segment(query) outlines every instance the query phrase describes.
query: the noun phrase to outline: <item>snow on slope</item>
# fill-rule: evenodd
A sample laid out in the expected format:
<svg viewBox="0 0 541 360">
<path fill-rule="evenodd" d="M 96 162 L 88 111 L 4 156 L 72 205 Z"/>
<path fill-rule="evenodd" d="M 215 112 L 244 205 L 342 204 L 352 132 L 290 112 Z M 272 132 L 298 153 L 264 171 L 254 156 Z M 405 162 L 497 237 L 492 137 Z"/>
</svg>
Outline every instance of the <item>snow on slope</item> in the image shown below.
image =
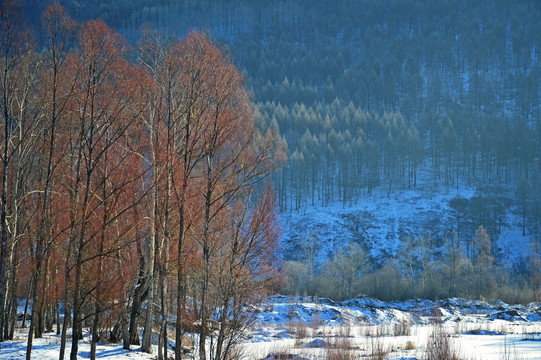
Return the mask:
<svg viewBox="0 0 541 360">
<path fill-rule="evenodd" d="M 476 192 L 472 189 L 462 190 L 446 189 L 422 191 L 418 190 L 397 190 L 388 195 L 387 191 L 375 190 L 371 196 L 365 195 L 361 197 L 351 206 L 344 207 L 339 203 L 326 207 L 311 206 L 298 212 L 284 213 L 281 218 L 283 228 L 282 243 L 283 253 L 288 255 L 285 260 L 302 259 L 302 245 L 314 235 L 318 240 L 318 260 L 320 265 L 341 246 L 345 246 L 352 241 L 367 248 L 371 257 L 377 260 L 396 255 L 400 239 L 407 235 L 415 237 L 428 233 L 437 237 L 443 237 L 447 231 L 452 230 L 453 218 L 449 202 L 458 195 L 469 200 Z"/>
<path fill-rule="evenodd" d="M 391 256 L 396 256 L 400 244 L 408 235 L 414 238 L 427 234 L 438 240 L 443 239 L 446 233 L 456 230 L 456 220 L 449 202 L 458 196 L 468 200 L 477 195 L 474 188 L 459 189 L 441 186 L 420 186 L 414 190 L 394 190 L 390 193 L 384 190 L 376 190 L 370 195 L 363 195 L 353 203 L 345 206 L 338 202 L 327 207 L 309 206 L 298 211 L 286 212 L 281 215 L 282 230 L 282 252 L 285 260 L 302 260 L 305 256 L 306 248 L 312 246 L 316 249 L 315 266 L 320 265 L 342 248 L 353 242 L 363 246 L 374 263 L 381 263 Z M 496 242 L 495 253 L 501 262 L 512 264 L 527 254 L 531 240 L 530 235 L 522 236 L 519 217 L 513 208 L 507 210 L 506 219 Z"/>
<path fill-rule="evenodd" d="M 367 324 L 374 325 L 392 325 L 406 320 L 409 324 L 425 325 L 434 323 L 434 318 L 438 317 L 442 322 L 466 322 L 474 323 L 501 320 L 511 322 L 536 323 L 541 322 L 541 303 L 531 303 L 523 305 L 509 305 L 501 301 L 490 304 L 482 301 L 453 298 L 441 301 L 434 301 L 422 299 L 413 299 L 405 301 L 394 301 L 386 302 L 371 298 L 356 298 L 340 302 L 314 297 L 284 296 L 279 295 L 269 298 L 258 310 L 257 323 L 263 325 L 276 325 L 299 322 L 306 324 L 317 322 L 330 326 Z"/>
</svg>

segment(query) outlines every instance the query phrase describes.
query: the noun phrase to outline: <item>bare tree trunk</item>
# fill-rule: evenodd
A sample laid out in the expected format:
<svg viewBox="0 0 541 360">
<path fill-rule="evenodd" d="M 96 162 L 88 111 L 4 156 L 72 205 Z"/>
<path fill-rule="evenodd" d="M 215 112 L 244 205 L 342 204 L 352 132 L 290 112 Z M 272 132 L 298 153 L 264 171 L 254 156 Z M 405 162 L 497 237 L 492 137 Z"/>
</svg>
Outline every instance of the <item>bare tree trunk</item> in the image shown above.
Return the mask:
<svg viewBox="0 0 541 360">
<path fill-rule="evenodd" d="M 96 304 L 94 309 L 95 313 L 93 319 L 92 332 L 91 345 L 90 358 L 91 360 L 95 360 L 96 358 L 96 349 L 98 341 L 98 333 L 99 315 L 101 311 L 99 304 Z"/>
<path fill-rule="evenodd" d="M 72 345 L 70 355 L 70 360 L 77 360 L 78 348 L 80 337 L 80 333 L 82 333 L 81 311 L 82 305 L 82 286 L 81 281 L 83 261 L 83 256 L 86 232 L 87 216 L 86 210 L 89 202 L 91 181 L 91 175 L 90 171 L 93 167 L 92 163 L 93 156 L 92 152 L 93 148 L 91 144 L 89 148 L 88 158 L 90 162 L 86 176 L 86 183 L 84 195 L 84 199 L 82 205 L 83 212 L 82 217 L 83 218 L 78 236 L 78 244 L 76 254 L 75 272 L 74 281 L 73 308 L 73 323 L 72 327 L 73 331 L 72 338 Z M 89 143 L 92 144 L 92 133 L 91 132 Z"/>
<path fill-rule="evenodd" d="M 104 157 L 104 163 L 105 165 L 102 183 L 102 192 L 103 210 L 101 230 L 97 256 L 98 256 L 98 273 L 96 277 L 98 281 L 96 292 L 95 312 L 92 330 L 91 348 L 90 357 L 92 360 L 96 360 L 96 347 L 99 340 L 98 329 L 100 315 L 102 310 L 100 305 L 101 297 L 101 286 L 104 277 L 103 273 L 104 271 L 103 258 L 105 242 L 105 231 L 107 227 L 109 216 L 107 197 L 107 185 L 109 177 L 108 164 L 108 152 L 105 150 Z"/>
<path fill-rule="evenodd" d="M 176 311 L 175 338 L 175 360 L 181 360 L 182 352 L 182 345 L 183 327 L 182 323 L 185 301 L 185 290 L 184 283 L 183 264 L 182 255 L 184 235 L 184 211 L 185 191 L 186 189 L 183 183 L 182 197 L 179 217 L 180 221 L 179 226 L 178 253 L 177 264 L 177 293 L 176 302 L 177 307 Z"/>
<path fill-rule="evenodd" d="M 57 329 L 56 331 L 56 335 L 60 335 L 61 331 L 60 319 L 60 315 L 59 296 L 60 296 L 59 291 L 58 281 L 56 282 L 55 283 L 55 296 L 56 320 Z M 55 267 L 55 273 L 57 277 L 58 271 Z"/>
<path fill-rule="evenodd" d="M 18 246 L 16 246 L 15 253 L 14 257 L 15 261 L 12 271 L 12 278 L 11 282 L 12 286 L 11 299 L 11 312 L 10 329 L 6 339 L 13 340 L 14 338 L 14 332 L 17 325 L 17 319 L 18 315 L 17 313 L 18 305 L 18 301 L 16 295 L 16 290 L 18 286 L 18 263 L 19 259 L 18 250 Z"/>
<path fill-rule="evenodd" d="M 80 282 L 82 269 L 81 268 L 82 249 L 80 243 L 80 251 L 78 251 L 78 255 L 77 264 L 75 270 L 74 284 L 73 307 L 72 335 L 72 343 L 70 355 L 70 360 L 77 360 L 78 349 L 79 335 L 80 329 L 82 328 L 81 315 L 80 316 L 81 308 L 80 300 L 81 296 L 81 284 Z"/>
<path fill-rule="evenodd" d="M 173 130 L 171 116 L 169 109 L 169 119 L 167 133 L 167 139 L 166 154 L 167 158 L 166 169 L 166 195 L 164 207 L 164 238 L 162 256 L 160 267 L 161 307 L 161 334 L 163 349 L 162 358 L 167 360 L 168 345 L 167 330 L 168 302 L 167 304 L 168 284 L 167 278 L 168 272 L 168 266 L 170 239 L 170 205 L 173 170 L 173 158 L 172 153 L 174 128 Z M 159 360 L 160 358 L 161 349 L 159 350 Z"/>
<path fill-rule="evenodd" d="M 154 276 L 155 258 L 156 246 L 158 239 L 157 229 L 158 209 L 158 189 L 157 184 L 158 180 L 157 167 L 157 154 L 153 153 L 153 186 L 151 205 L 151 211 L 152 215 L 150 240 L 148 238 L 148 266 L 147 270 L 148 282 L 148 294 L 142 343 L 141 351 L 151 354 L 152 350 L 151 342 L 153 325 L 153 312 L 154 290 Z M 151 131 L 151 143 L 157 140 L 157 136 Z M 152 138 L 155 135 L 156 139 Z"/>
<path fill-rule="evenodd" d="M 207 164 L 205 204 L 203 243 L 203 258 L 204 264 L 201 294 L 201 300 L 200 321 L 201 323 L 199 345 L 199 356 L 200 360 L 206 360 L 206 342 L 208 326 L 207 315 L 208 300 L 207 297 L 210 275 L 210 254 L 209 241 L 210 219 L 210 211 L 212 195 L 212 167 L 211 165 L 212 153 L 207 156 Z"/>
<path fill-rule="evenodd" d="M 10 276 L 7 283 L 5 305 L 5 317 L 3 335 L 4 340 L 8 339 L 12 341 L 13 337 L 9 335 L 10 331 L 11 315 L 13 308 L 13 303 L 16 304 L 17 300 L 15 294 L 17 288 L 18 256 L 18 242 L 16 241 L 18 234 L 19 213 L 20 209 L 18 205 L 19 202 L 15 199 L 13 207 L 13 211 L 12 218 L 13 216 L 11 235 L 12 242 L 10 243 L 8 267 Z M 16 197 L 18 192 L 21 178 L 17 175 L 16 179 L 14 192 Z M 20 171 L 20 161 L 17 161 L 17 171 Z M 16 160 L 20 160 L 18 156 Z"/>
<path fill-rule="evenodd" d="M 154 234 L 150 240 L 149 238 L 149 252 L 148 277 L 148 288 L 147 307 L 145 315 L 145 320 L 143 333 L 142 346 L 142 351 L 151 354 L 152 352 L 151 342 L 151 338 L 153 327 L 153 312 L 154 290 L 154 256 L 155 248 L 154 244 L 155 240 L 154 239 L 156 235 Z"/>
<path fill-rule="evenodd" d="M 33 284 L 33 279 L 31 276 L 30 280 L 30 284 L 29 282 L 28 287 L 25 299 L 25 305 L 23 315 L 22 323 L 21 327 L 24 328 L 26 324 L 25 324 L 28 312 L 28 305 L 30 297 L 30 293 L 32 292 Z"/>
<path fill-rule="evenodd" d="M 10 291 L 9 292 L 10 296 L 9 305 L 7 308 L 6 315 L 4 337 L 5 340 L 13 340 L 14 334 L 14 329 L 17 324 L 17 302 L 16 291 L 18 284 L 18 270 L 19 254 L 18 247 L 19 249 L 18 242 L 13 244 L 15 246 L 11 251 L 12 257 L 10 263 L 11 263 L 10 267 L 11 271 L 10 272 L 9 287 Z"/>
<path fill-rule="evenodd" d="M 4 340 L 8 340 L 9 326 L 10 322 L 12 305 L 11 300 L 11 296 L 10 292 L 8 292 L 7 301 L 6 301 L 4 327 L 3 332 L 3 336 Z"/>
<path fill-rule="evenodd" d="M 48 277 L 49 269 L 49 254 L 47 251 L 43 260 L 43 279 L 41 287 L 38 294 L 37 307 L 38 321 L 35 330 L 35 338 L 42 338 L 45 331 L 46 323 L 46 312 L 48 305 L 48 300 L 47 296 L 49 284 L 49 275 Z"/>
<path fill-rule="evenodd" d="M 161 325 L 162 329 L 163 343 L 163 347 L 164 359 L 168 360 L 168 354 L 167 356 L 168 348 L 167 325 L 168 307 L 167 296 L 168 292 L 167 269 L 167 260 L 163 265 L 162 290 L 162 297 L 161 301 L 162 309 L 162 323 Z M 167 258 L 169 257 L 169 253 L 168 249 L 169 245 L 169 241 L 166 241 L 165 244 L 166 252 L 165 257 Z"/>
<path fill-rule="evenodd" d="M 61 337 L 59 353 L 59 360 L 64 360 L 64 356 L 65 352 L 67 337 L 67 329 L 69 325 L 71 317 L 71 308 L 69 304 L 69 296 L 68 287 L 70 275 L 70 267 L 69 262 L 70 261 L 66 260 L 65 266 L 64 293 L 64 307 L 65 305 L 63 322 L 62 326 Z M 67 260 L 71 257 L 71 252 L 72 240 L 70 235 L 70 240 L 68 245 L 67 256 Z"/>
<path fill-rule="evenodd" d="M 29 330 L 28 333 L 27 347 L 26 356 L 26 360 L 31 360 L 31 353 L 32 345 L 33 341 L 34 331 L 37 325 L 38 315 L 36 310 L 37 310 L 36 304 L 38 300 L 38 294 L 39 290 L 38 288 L 40 283 L 41 277 L 41 260 L 38 260 L 36 266 L 36 270 L 35 274 L 33 278 L 32 303 L 32 311 Z"/>
<path fill-rule="evenodd" d="M 8 271 L 6 262 L 8 258 L 7 249 L 8 251 L 8 235 L 7 212 L 7 190 L 9 157 L 8 154 L 10 146 L 9 145 L 11 134 L 9 123 L 10 123 L 9 105 L 8 80 L 8 61 L 6 61 L 3 89 L 7 89 L 3 93 L 3 104 L 4 112 L 3 116 L 4 128 L 4 137 L 2 153 L 2 179 L 0 199 L 1 204 L 0 211 L 0 342 L 4 341 L 3 337 L 5 302 L 7 295 L 7 291 Z"/>
<path fill-rule="evenodd" d="M 128 318 L 128 308 L 126 305 L 126 307 L 122 313 L 121 324 L 121 330 L 123 346 L 123 349 L 128 350 L 130 349 L 130 340 L 128 323 L 129 319 Z"/>
<path fill-rule="evenodd" d="M 188 184 L 188 179 L 190 176 L 192 168 L 192 163 L 193 149 L 190 148 L 192 140 L 192 122 L 191 111 L 188 111 L 184 128 L 185 132 L 184 136 L 183 163 L 183 173 L 180 199 L 177 198 L 179 210 L 178 214 L 179 220 L 178 256 L 177 261 L 177 302 L 175 332 L 175 360 L 181 360 L 182 354 L 182 343 L 183 329 L 182 321 L 185 308 L 185 282 L 183 270 L 183 257 L 182 255 L 186 228 L 185 219 L 185 211 L 186 195 Z"/>
<path fill-rule="evenodd" d="M 142 304 L 147 297 L 147 290 L 148 280 L 147 276 L 145 272 L 145 263 L 142 255 L 139 262 L 139 274 L 137 283 L 133 293 L 132 303 L 131 308 L 129 322 L 129 344 L 134 345 L 140 345 L 138 333 L 138 323 L 141 312 Z"/>
<path fill-rule="evenodd" d="M 168 340 L 167 335 L 167 320 L 168 312 L 167 295 L 168 291 L 167 270 L 167 260 L 169 256 L 169 233 L 167 228 L 168 224 L 167 215 L 166 217 L 166 230 L 164 234 L 164 254 L 161 266 L 160 282 L 161 292 L 161 330 L 160 334 L 162 339 L 161 343 L 163 347 L 163 357 L 161 359 L 167 359 Z M 159 355 L 162 352 L 160 348 Z M 160 359 L 160 356 L 157 357 Z"/>
</svg>

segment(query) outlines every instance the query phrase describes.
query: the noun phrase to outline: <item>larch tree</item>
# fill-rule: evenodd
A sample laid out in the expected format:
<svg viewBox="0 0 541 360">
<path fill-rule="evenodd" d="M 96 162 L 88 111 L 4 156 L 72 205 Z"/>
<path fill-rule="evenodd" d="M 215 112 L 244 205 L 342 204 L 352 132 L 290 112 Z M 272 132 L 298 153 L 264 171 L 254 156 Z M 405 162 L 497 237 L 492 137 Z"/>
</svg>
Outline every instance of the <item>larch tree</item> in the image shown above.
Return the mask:
<svg viewBox="0 0 541 360">
<path fill-rule="evenodd" d="M 70 101 L 73 90 L 72 82 L 66 80 L 66 69 L 65 62 L 75 39 L 76 24 L 64 11 L 58 3 L 51 3 L 46 9 L 43 15 L 44 34 L 46 35 L 47 43 L 43 57 L 44 68 L 40 80 L 39 92 L 45 103 L 42 110 L 43 119 L 40 123 L 42 133 L 39 154 L 41 154 L 40 179 L 38 198 L 36 202 L 37 214 L 35 227 L 36 235 L 35 272 L 32 291 L 33 315 L 29 331 L 27 350 L 27 360 L 31 355 L 33 329 L 36 328 L 36 335 L 41 336 L 41 326 L 37 323 L 38 315 L 43 313 L 37 305 L 44 303 L 40 296 L 40 287 L 45 286 L 42 282 L 42 276 L 46 281 L 47 271 L 42 271 L 43 262 L 48 256 L 48 250 L 53 244 L 61 230 L 54 231 L 51 227 L 54 215 L 52 210 L 54 186 L 56 179 L 56 170 L 62 159 L 63 150 L 58 142 L 59 130 L 66 112 L 66 105 Z"/>
<path fill-rule="evenodd" d="M 63 186 L 68 196 L 70 207 L 70 218 L 68 232 L 67 257 L 71 263 L 68 268 L 73 270 L 73 281 L 70 273 L 65 281 L 71 288 L 71 304 L 73 311 L 73 332 L 70 358 L 76 359 L 78 351 L 78 344 L 83 318 L 82 314 L 84 301 L 97 288 L 85 281 L 85 274 L 95 259 L 99 262 L 112 249 L 117 249 L 116 244 L 112 248 L 100 241 L 104 226 L 114 226 L 114 222 L 138 204 L 143 195 L 129 199 L 128 203 L 119 204 L 115 210 L 111 207 L 116 195 L 142 178 L 145 173 L 144 167 L 131 160 L 136 152 L 131 147 L 130 141 L 126 139 L 130 129 L 135 125 L 142 111 L 141 104 L 137 97 L 140 92 L 138 82 L 138 71 L 124 59 L 127 48 L 124 39 L 100 21 L 89 21 L 83 25 L 78 35 L 79 50 L 70 60 L 70 68 L 76 81 L 73 101 L 70 105 L 70 117 L 65 136 L 68 145 L 69 155 L 66 162 Z M 125 173 L 125 163 L 131 163 L 135 170 L 132 178 L 114 177 L 113 172 Z M 102 214 L 98 221 L 95 214 Z"/>
<path fill-rule="evenodd" d="M 202 139 L 207 109 L 205 84 L 203 80 L 207 64 L 206 53 L 198 51 L 204 37 L 197 33 L 190 33 L 184 40 L 160 38 L 157 34 L 147 31 L 139 44 L 140 61 L 150 73 L 155 82 L 149 101 L 151 102 L 147 124 L 150 142 L 147 158 L 152 168 L 152 202 L 149 216 L 154 224 L 151 230 L 154 234 L 149 236 L 149 243 L 155 254 L 150 254 L 147 266 L 149 298 L 154 296 L 153 270 L 158 270 L 161 325 L 158 358 L 167 358 L 167 338 L 166 321 L 169 306 L 167 302 L 170 249 L 174 235 L 178 234 L 176 250 L 177 288 L 177 316 L 175 358 L 180 359 L 182 344 L 182 322 L 185 299 L 185 287 L 184 274 L 186 266 L 184 245 L 187 231 L 192 225 L 192 218 L 188 214 L 190 207 L 189 185 L 195 188 L 192 182 L 194 168 L 203 160 Z M 151 352 L 150 336 L 153 322 L 153 308 L 148 306 L 146 310 L 145 327 L 143 334 L 143 351 Z M 156 265 L 150 265 L 157 259 Z"/>
<path fill-rule="evenodd" d="M 13 336 L 8 334 L 8 324 L 7 320 L 11 312 L 15 311 L 17 274 L 19 262 L 19 249 L 21 238 L 28 234 L 28 224 L 31 220 L 33 215 L 27 200 L 36 185 L 32 164 L 36 158 L 35 154 L 38 144 L 35 136 L 39 121 L 41 101 L 35 99 L 36 86 L 38 81 L 38 74 L 40 69 L 38 57 L 31 48 L 19 59 L 17 66 L 13 69 L 15 73 L 15 80 L 12 94 L 11 113 L 11 126 L 12 132 L 10 136 L 11 150 L 9 154 L 11 165 L 8 170 L 7 188 L 8 240 L 6 252 L 6 273 L 10 275 L 7 282 L 6 293 L 10 297 L 5 299 L 5 306 L 6 316 L 4 329 L 4 339 Z M 13 334 L 13 327 L 9 332 Z"/>
<path fill-rule="evenodd" d="M 168 313 L 168 280 L 171 239 L 175 226 L 173 189 L 175 174 L 181 170 L 177 168 L 180 161 L 176 151 L 181 142 L 178 138 L 181 116 L 180 69 L 181 57 L 177 50 L 177 42 L 162 38 L 156 33 L 147 31 L 139 44 L 139 60 L 149 73 L 153 80 L 153 86 L 148 89 L 148 114 L 145 124 L 146 130 L 149 135 L 148 149 L 144 155 L 151 168 L 151 197 L 149 209 L 150 230 L 148 238 L 147 285 L 149 297 L 149 304 L 153 304 L 155 295 L 159 291 L 160 329 L 158 359 L 167 358 L 167 333 L 166 324 Z M 151 340 L 154 318 L 154 306 L 147 306 L 143 334 L 142 351 L 152 353 Z"/>
<path fill-rule="evenodd" d="M 248 326 L 252 324 L 254 319 L 252 312 L 246 311 L 246 307 L 262 298 L 266 293 L 265 289 L 277 279 L 279 266 L 276 254 L 279 235 L 279 230 L 276 214 L 276 202 L 274 193 L 269 185 L 260 192 L 255 202 L 250 201 L 252 188 L 243 191 L 238 200 L 231 203 L 228 207 L 221 233 L 217 241 L 219 248 L 212 272 L 213 296 L 213 307 L 215 311 L 212 318 L 217 325 L 217 334 L 210 353 L 211 359 L 226 359 L 231 357 L 235 346 Z"/>
<path fill-rule="evenodd" d="M 205 99 L 209 102 L 205 120 L 206 124 L 202 139 L 205 159 L 200 168 L 202 183 L 201 193 L 203 226 L 196 236 L 202 253 L 202 267 L 199 286 L 200 294 L 200 309 L 199 358 L 203 360 L 207 357 L 206 340 L 209 335 L 211 266 L 218 250 L 213 241 L 215 232 L 221 229 L 215 223 L 232 202 L 240 196 L 244 190 L 252 186 L 270 173 L 284 157 L 277 136 L 269 132 L 262 134 L 255 125 L 253 115 L 248 95 L 243 85 L 243 80 L 228 54 L 224 54 L 206 35 L 201 37 L 198 50 L 205 55 L 206 65 L 203 74 L 203 83 L 206 90 Z"/>
<path fill-rule="evenodd" d="M 187 260 L 186 243 L 188 231 L 194 226 L 193 209 L 196 187 L 197 183 L 194 178 L 196 169 L 204 159 L 203 137 L 206 126 L 207 113 L 209 105 L 206 101 L 206 51 L 198 51 L 208 40 L 203 34 L 192 32 L 184 39 L 175 45 L 172 55 L 180 60 L 179 85 L 177 89 L 178 102 L 176 107 L 180 112 L 178 132 L 175 137 L 175 155 L 179 160 L 177 175 L 173 178 L 178 220 L 177 259 L 176 263 L 177 271 L 177 295 L 175 349 L 175 359 L 180 360 L 182 348 L 183 319 L 186 308 L 186 280 Z"/>
<path fill-rule="evenodd" d="M 494 286 L 494 264 L 495 260 L 491 246 L 490 237 L 484 227 L 481 225 L 476 229 L 473 241 L 473 245 L 475 249 L 474 269 L 475 273 L 473 291 L 478 293 L 476 295 L 486 294 L 490 294 Z"/>
<path fill-rule="evenodd" d="M 28 166 L 33 160 L 34 147 L 35 143 L 33 137 L 38 117 L 34 109 L 32 102 L 37 80 L 36 71 L 37 56 L 34 51 L 31 32 L 25 27 L 21 14 L 21 5 L 19 1 L 6 1 L 0 7 L 0 116 L 1 122 L 0 143 L 1 176 L 0 195 L 0 341 L 4 340 L 6 325 L 6 308 L 9 290 L 9 276 L 16 269 L 14 256 L 14 250 L 22 232 L 21 225 L 21 214 L 24 208 L 23 202 L 29 189 L 30 170 Z"/>
</svg>

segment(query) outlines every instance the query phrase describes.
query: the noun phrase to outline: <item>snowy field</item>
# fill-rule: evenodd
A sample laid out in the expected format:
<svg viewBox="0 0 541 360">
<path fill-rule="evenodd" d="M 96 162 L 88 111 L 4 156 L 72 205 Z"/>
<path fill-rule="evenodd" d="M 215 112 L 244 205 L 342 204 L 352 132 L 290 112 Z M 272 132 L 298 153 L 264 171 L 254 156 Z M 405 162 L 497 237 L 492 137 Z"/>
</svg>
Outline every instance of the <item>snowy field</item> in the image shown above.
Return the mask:
<svg viewBox="0 0 541 360">
<path fill-rule="evenodd" d="M 541 303 L 512 306 L 499 302 L 489 303 L 459 299 L 452 299 L 436 302 L 424 300 L 413 300 L 402 302 L 386 302 L 365 298 L 336 303 L 327 299 L 275 296 L 258 308 L 257 320 L 237 349 L 237 358 L 242 359 L 401 359 L 405 360 L 426 359 L 432 354 L 431 359 L 443 358 L 443 354 L 454 354 L 456 359 L 473 360 L 541 359 Z M 156 355 L 143 354 L 137 346 L 131 351 L 122 350 L 122 344 L 99 344 L 97 352 L 98 357 L 104 359 L 155 359 Z M 43 339 L 36 339 L 32 354 L 35 359 L 58 359 L 59 337 L 47 333 Z M 1 343 L 0 360 L 25 359 L 26 335 L 22 330 L 16 340 Z M 79 359 L 89 358 L 88 336 L 80 345 Z M 65 359 L 69 358 L 69 343 Z"/>
<path fill-rule="evenodd" d="M 408 360 L 427 359 L 430 349 L 428 342 L 434 338 L 435 326 L 410 326 L 408 335 L 393 336 L 393 328 L 385 327 L 308 327 L 306 337 L 286 340 L 272 340 L 261 343 L 254 343 L 244 348 L 244 359 L 266 359 L 281 358 L 278 356 L 269 356 L 269 354 L 281 354 L 283 358 L 287 358 L 286 353 L 290 358 L 303 359 L 377 359 Z M 505 326 L 506 335 L 496 335 L 502 328 L 497 331 L 487 330 L 481 330 L 479 335 L 467 335 L 458 333 L 455 326 L 443 326 L 447 338 L 448 344 L 442 355 L 452 354 L 459 359 L 497 360 L 508 359 L 541 359 L 541 341 L 533 340 L 520 332 L 525 331 L 538 331 L 539 327 L 534 325 L 526 326 L 515 324 Z M 482 325 L 477 325 L 474 332 L 485 327 Z M 432 360 L 444 357 L 433 356 Z"/>
<path fill-rule="evenodd" d="M 511 306 L 498 301 L 493 304 L 477 301 L 454 299 L 437 302 L 425 300 L 413 300 L 402 302 L 383 302 L 368 298 L 354 299 L 339 303 L 323 299 L 276 296 L 263 306 L 258 316 L 259 328 L 254 329 L 250 339 L 243 347 L 246 359 L 263 359 L 269 354 L 285 354 L 298 355 L 298 359 L 426 359 L 431 352 L 433 359 L 442 358 L 444 354 L 438 353 L 442 348 L 460 359 L 484 360 L 497 359 L 541 359 L 541 304 L 533 303 L 526 305 Z"/>
<path fill-rule="evenodd" d="M 102 359 L 119 360 L 117 359 L 147 360 L 157 358 L 141 352 L 139 348 L 134 347 L 133 351 L 122 350 L 122 344 L 101 344 L 97 346 L 97 357 Z M 44 334 L 43 338 L 33 340 L 32 359 L 41 360 L 58 360 L 60 344 L 60 337 L 53 334 Z M 0 359 L 5 360 L 14 360 L 25 359 L 26 355 L 26 351 L 27 331 L 22 331 L 28 329 L 22 329 L 18 333 L 14 341 L 8 341 L 0 344 Z M 89 337 L 85 335 L 85 339 L 79 343 L 79 352 L 78 357 L 81 359 L 88 359 L 90 355 L 90 348 Z M 71 343 L 68 342 L 64 359 L 69 359 L 70 355 Z"/>
</svg>

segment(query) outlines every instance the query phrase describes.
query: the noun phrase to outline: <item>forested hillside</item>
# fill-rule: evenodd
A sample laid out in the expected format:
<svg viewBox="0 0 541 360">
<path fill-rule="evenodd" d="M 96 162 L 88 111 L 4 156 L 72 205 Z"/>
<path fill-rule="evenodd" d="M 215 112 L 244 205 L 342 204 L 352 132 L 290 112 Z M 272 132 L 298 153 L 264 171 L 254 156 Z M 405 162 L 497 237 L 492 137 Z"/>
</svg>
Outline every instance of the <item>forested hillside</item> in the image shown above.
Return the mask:
<svg viewBox="0 0 541 360">
<path fill-rule="evenodd" d="M 450 202 L 456 217 L 465 224 L 465 237 L 471 239 L 478 225 L 484 225 L 493 240 L 497 239 L 503 225 L 517 226 L 537 244 L 541 228 L 541 125 L 539 121 L 541 100 L 540 33 L 541 4 L 536 0 L 446 1 L 391 1 L 369 0 L 357 1 L 301 0 L 270 2 L 254 0 L 244 1 L 78 1 L 64 0 L 65 7 L 79 19 L 100 17 L 135 45 L 146 25 L 168 35 L 184 35 L 194 28 L 208 32 L 228 48 L 244 75 L 253 100 L 258 105 L 259 121 L 281 132 L 288 145 L 289 161 L 274 177 L 280 209 L 286 213 L 298 211 L 309 206 L 324 207 L 338 202 L 345 207 L 355 204 L 360 196 L 383 190 L 389 194 L 407 189 L 421 189 L 446 187 L 476 189 L 475 196 L 467 199 L 459 197 Z M 44 5 L 39 1 L 27 0 L 28 16 L 36 25 Z M 508 210 L 521 220 L 519 224 L 506 224 Z M 458 230 L 456 225 L 449 224 L 449 230 Z"/>
<path fill-rule="evenodd" d="M 361 193 L 369 193 L 375 188 L 394 190 L 416 187 L 419 168 L 429 169 L 435 185 L 483 187 L 482 198 L 495 207 L 512 204 L 523 208 L 525 224 L 531 233 L 538 232 L 541 208 L 540 148 L 541 128 L 539 121 L 541 94 L 540 60 L 541 4 L 535 0 L 469 1 L 379 1 L 297 1 L 279 2 L 253 1 L 123 1 L 65 1 L 67 8 L 80 17 L 100 17 L 124 34 L 133 44 L 146 24 L 167 34 L 186 34 L 191 27 L 208 31 L 230 48 L 236 62 L 243 68 L 248 86 L 265 122 L 280 130 L 289 146 L 289 162 L 275 178 L 281 209 L 289 212 L 311 204 L 323 206 L 337 200 L 348 206 Z M 459 200 L 454 204 L 467 206 L 456 210 L 464 212 L 475 206 Z"/>
<path fill-rule="evenodd" d="M 240 1 L 79 1 L 64 0 L 67 9 L 81 19 L 99 17 L 125 35 L 133 45 L 147 26 L 169 35 L 184 35 L 194 28 L 209 32 L 230 50 L 235 61 L 242 70 L 253 100 L 257 104 L 260 122 L 278 130 L 288 143 L 289 161 L 273 177 L 282 213 L 293 213 L 311 207 L 325 207 L 338 203 L 346 208 L 355 205 L 360 197 L 383 191 L 389 195 L 409 189 L 439 191 L 443 188 L 475 190 L 474 196 L 465 198 L 458 196 L 449 203 L 456 221 L 444 226 L 446 231 L 455 231 L 466 244 L 474 238 L 477 226 L 484 225 L 494 248 L 503 226 L 516 227 L 537 246 L 541 232 L 541 140 L 540 107 L 541 103 L 540 34 L 541 3 L 535 0 L 443 1 L 392 1 L 370 0 L 357 1 L 303 0 L 272 2 L 254 0 Z M 41 2 L 29 0 L 30 18 L 39 19 Z M 436 229 L 420 228 L 414 236 Z"/>
</svg>

